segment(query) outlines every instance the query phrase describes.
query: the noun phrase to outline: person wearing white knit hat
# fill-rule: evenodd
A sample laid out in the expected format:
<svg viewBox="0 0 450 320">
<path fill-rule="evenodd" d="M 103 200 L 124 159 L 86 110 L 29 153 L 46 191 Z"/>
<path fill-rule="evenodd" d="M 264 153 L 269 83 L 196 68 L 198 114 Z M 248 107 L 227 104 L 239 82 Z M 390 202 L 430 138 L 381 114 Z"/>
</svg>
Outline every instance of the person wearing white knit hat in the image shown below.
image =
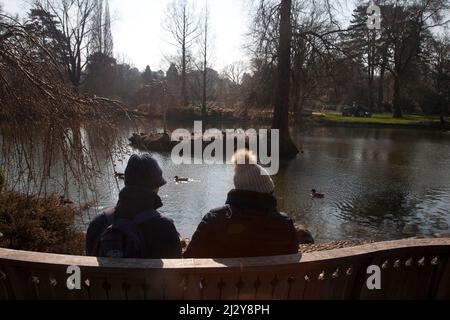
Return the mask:
<svg viewBox="0 0 450 320">
<path fill-rule="evenodd" d="M 234 168 L 234 173 L 233 177 L 234 189 L 228 193 L 225 206 L 211 210 L 202 220 L 194 234 L 184 254 L 184 258 L 219 258 L 265 256 L 291 254 L 298 252 L 298 244 L 295 227 L 291 219 L 286 215 L 278 211 L 276 199 L 273 195 L 275 186 L 273 181 L 265 169 L 256 163 L 256 158 L 253 153 L 245 149 L 236 152 L 232 160 Z"/>
<path fill-rule="evenodd" d="M 235 153 L 231 162 L 234 164 L 234 172 L 233 181 L 236 190 L 244 190 L 267 194 L 272 194 L 275 187 L 273 181 L 265 169 L 256 163 L 256 156 L 252 152 L 245 149 L 242 149 Z"/>
</svg>

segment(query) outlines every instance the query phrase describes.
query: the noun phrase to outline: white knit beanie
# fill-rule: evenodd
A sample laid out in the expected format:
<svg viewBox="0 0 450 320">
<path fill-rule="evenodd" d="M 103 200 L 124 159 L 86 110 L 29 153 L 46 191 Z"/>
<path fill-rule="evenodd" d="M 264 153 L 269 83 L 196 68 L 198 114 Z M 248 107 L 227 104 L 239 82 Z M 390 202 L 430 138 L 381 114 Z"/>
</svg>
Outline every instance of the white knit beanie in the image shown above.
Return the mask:
<svg viewBox="0 0 450 320">
<path fill-rule="evenodd" d="M 261 193 L 269 194 L 273 193 L 275 186 L 270 176 L 265 169 L 256 163 L 256 156 L 250 151 L 246 149 L 243 149 L 236 152 L 233 157 L 232 161 L 234 165 L 234 176 L 233 178 L 235 189 L 251 191 Z"/>
</svg>

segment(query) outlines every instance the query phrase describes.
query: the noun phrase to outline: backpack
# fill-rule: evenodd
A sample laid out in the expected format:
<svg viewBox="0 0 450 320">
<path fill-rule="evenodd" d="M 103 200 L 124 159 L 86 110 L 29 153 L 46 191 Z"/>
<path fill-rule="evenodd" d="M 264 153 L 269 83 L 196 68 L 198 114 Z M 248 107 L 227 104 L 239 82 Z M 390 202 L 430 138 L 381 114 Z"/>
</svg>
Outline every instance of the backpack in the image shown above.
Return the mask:
<svg viewBox="0 0 450 320">
<path fill-rule="evenodd" d="M 97 256 L 101 257 L 120 258 L 139 258 L 143 257 L 146 251 L 145 244 L 145 239 L 141 229 L 140 224 L 154 218 L 159 217 L 159 213 L 154 209 L 149 209 L 138 214 L 131 219 L 120 218 L 114 219 L 113 213 L 104 213 L 108 222 L 108 226 L 102 234 L 100 235 L 97 247 Z"/>
</svg>

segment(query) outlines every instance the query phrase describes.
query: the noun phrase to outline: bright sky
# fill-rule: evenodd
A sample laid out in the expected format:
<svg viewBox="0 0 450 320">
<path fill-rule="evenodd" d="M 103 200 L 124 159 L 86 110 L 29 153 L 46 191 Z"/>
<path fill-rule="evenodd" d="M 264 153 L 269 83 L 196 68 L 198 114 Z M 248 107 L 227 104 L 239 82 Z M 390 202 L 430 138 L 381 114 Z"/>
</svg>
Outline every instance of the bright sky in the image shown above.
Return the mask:
<svg viewBox="0 0 450 320">
<path fill-rule="evenodd" d="M 155 71 L 161 68 L 165 71 L 169 65 L 163 57 L 174 53 L 174 47 L 164 40 L 165 34 L 162 30 L 161 24 L 165 17 L 166 10 L 169 0 L 109 0 L 113 24 L 114 52 L 119 61 L 123 59 L 142 70 L 148 65 Z M 194 2 L 198 11 L 202 10 L 206 1 L 209 7 L 211 28 L 214 36 L 214 47 L 212 59 L 212 64 L 215 69 L 220 70 L 226 65 L 239 60 L 245 60 L 245 51 L 243 47 L 245 39 L 244 35 L 248 28 L 248 16 L 250 0 L 198 0 Z M 29 0 L 0 0 L 6 11 L 13 14 L 18 13 L 21 17 L 27 11 Z"/>
</svg>

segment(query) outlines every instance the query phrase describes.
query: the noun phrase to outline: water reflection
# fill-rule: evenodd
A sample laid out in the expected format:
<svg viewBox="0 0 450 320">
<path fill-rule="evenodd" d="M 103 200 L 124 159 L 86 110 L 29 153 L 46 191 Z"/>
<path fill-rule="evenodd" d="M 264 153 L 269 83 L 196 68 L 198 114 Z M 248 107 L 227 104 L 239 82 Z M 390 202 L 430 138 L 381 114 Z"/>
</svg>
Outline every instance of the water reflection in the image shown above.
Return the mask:
<svg viewBox="0 0 450 320">
<path fill-rule="evenodd" d="M 382 240 L 419 235 L 429 236 L 438 233 L 450 233 L 450 136 L 435 132 L 408 130 L 321 127 L 313 128 L 291 128 L 294 139 L 302 152 L 294 161 L 280 162 L 280 171 L 274 178 L 279 207 L 297 221 L 307 225 L 318 240 L 329 240 L 357 238 Z M 174 165 L 168 153 L 153 153 L 163 167 L 168 184 L 160 190 L 164 205 L 161 211 L 174 220 L 182 236 L 190 236 L 203 216 L 210 209 L 224 204 L 227 192 L 232 188 L 232 168 L 228 165 Z M 161 121 L 142 121 L 137 122 L 121 121 L 116 124 L 116 136 L 110 136 L 103 133 L 109 128 L 103 128 L 93 123 L 82 124 L 82 130 L 69 129 L 78 135 L 78 144 L 73 147 L 73 154 L 82 153 L 81 144 L 95 156 L 95 160 L 101 169 L 95 181 L 97 208 L 87 213 L 79 223 L 85 225 L 96 211 L 115 204 L 123 182 L 114 178 L 114 171 L 123 172 L 130 154 L 137 151 L 127 146 L 128 138 L 134 132 L 160 132 L 163 127 Z M 213 123 L 207 126 L 221 129 L 232 128 L 250 128 L 253 124 Z M 168 123 L 168 130 L 182 128 L 193 129 L 193 123 Z M 312 199 L 309 192 L 314 188 L 325 194 L 325 199 Z M 188 183 L 177 183 L 172 179 L 176 175 L 193 179 Z M 52 176 L 57 180 L 63 169 L 62 165 L 58 170 L 52 172 Z M 71 187 L 70 196 L 77 197 L 80 191 Z M 41 127 L 31 132 L 46 131 Z M 117 150 L 111 158 L 109 150 Z M 13 139 L 10 134 L 2 139 Z M 43 138 L 41 144 L 50 143 Z M 11 161 L 6 166 L 11 166 L 15 163 Z M 36 149 L 43 148 L 37 143 Z"/>
</svg>

